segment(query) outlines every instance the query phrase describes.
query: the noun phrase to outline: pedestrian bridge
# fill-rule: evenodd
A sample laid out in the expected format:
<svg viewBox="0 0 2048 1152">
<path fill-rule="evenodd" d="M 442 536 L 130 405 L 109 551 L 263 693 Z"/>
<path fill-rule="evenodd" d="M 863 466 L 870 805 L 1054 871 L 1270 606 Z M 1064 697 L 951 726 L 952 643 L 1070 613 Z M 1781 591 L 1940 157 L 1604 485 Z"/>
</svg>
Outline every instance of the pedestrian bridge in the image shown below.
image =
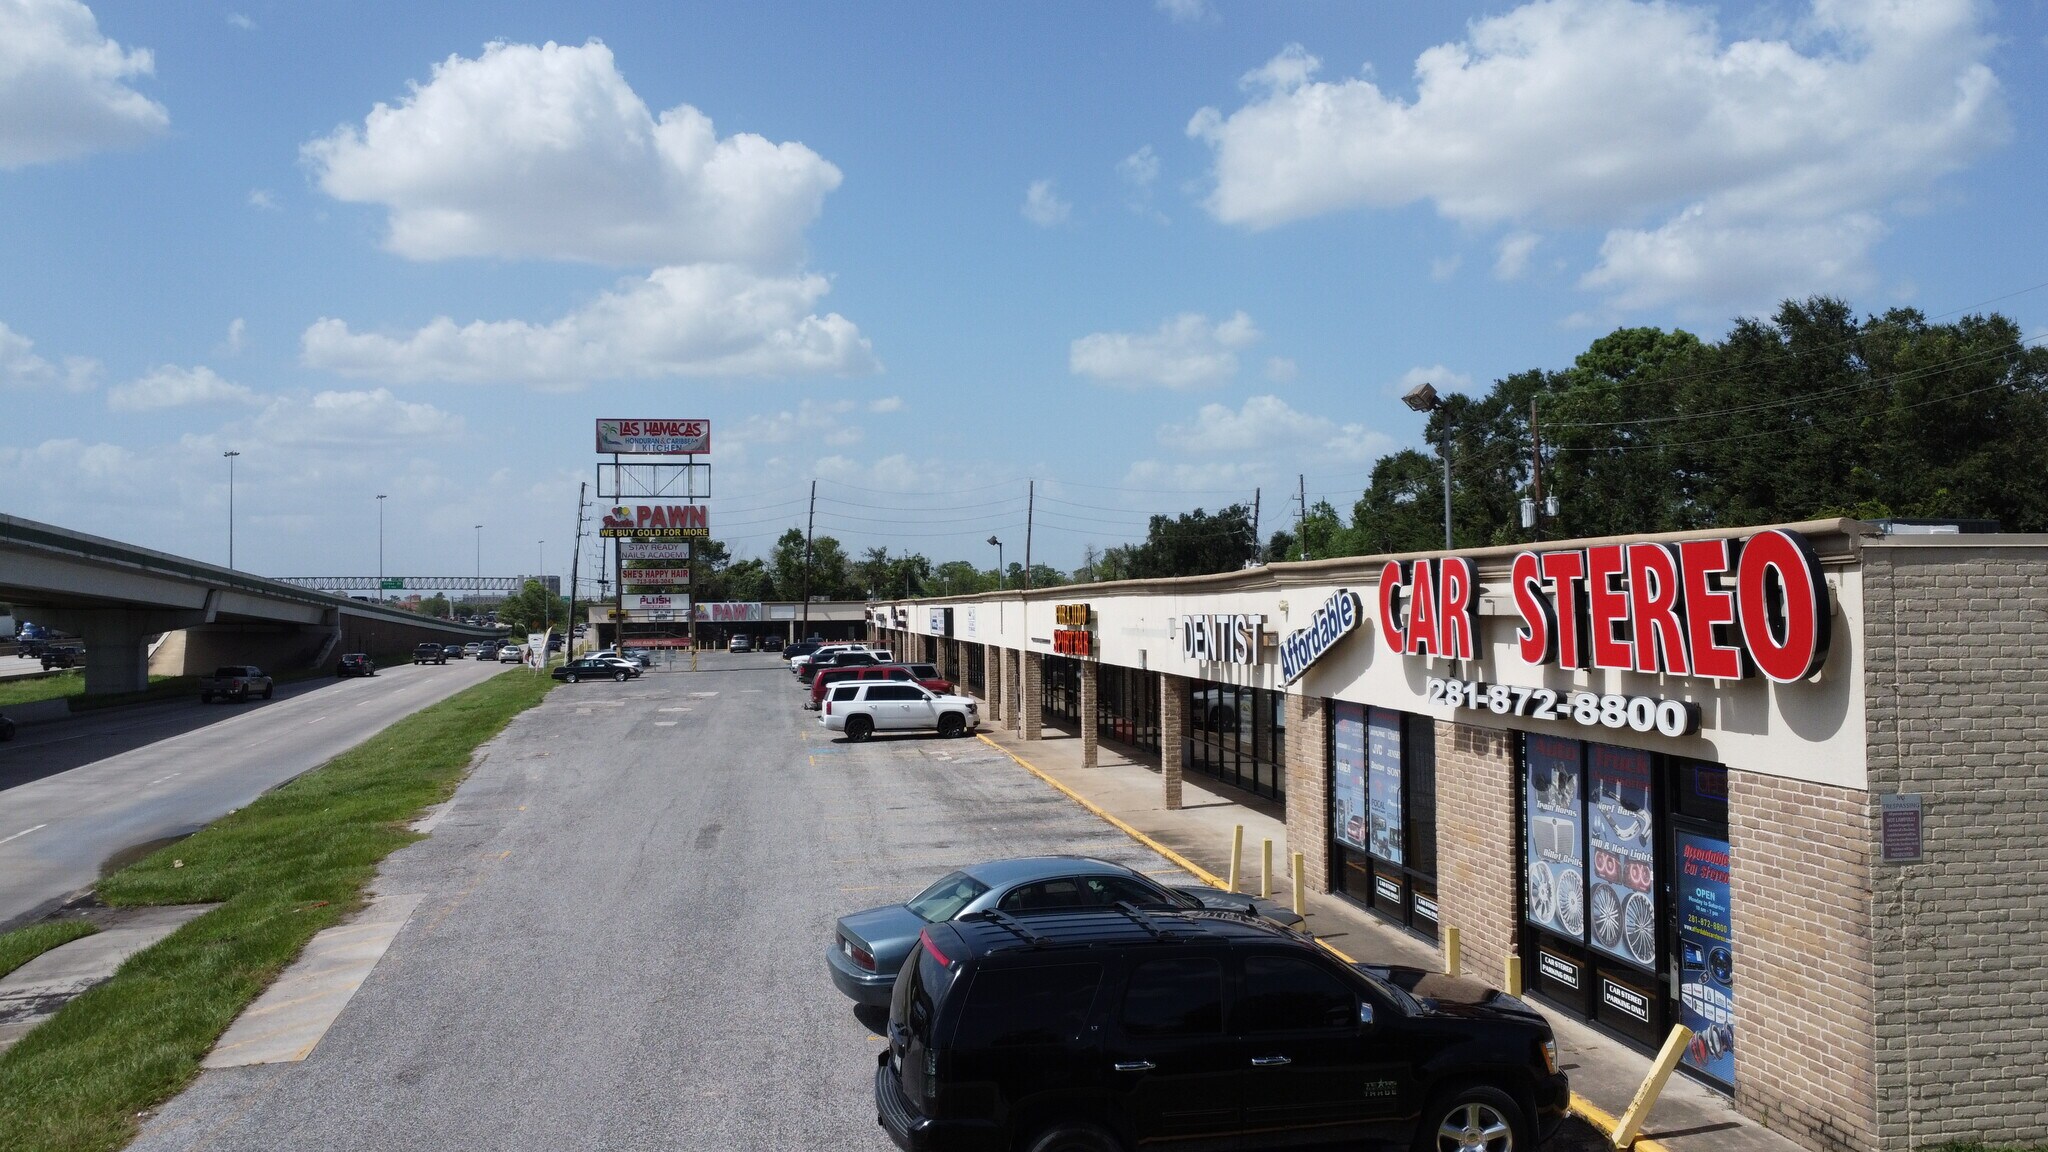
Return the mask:
<svg viewBox="0 0 2048 1152">
<path fill-rule="evenodd" d="M 421 641 L 460 642 L 500 635 L 496 630 L 466 627 L 30 520 L 0 514 L 0 602 L 16 605 L 16 615 L 82 638 L 86 654 L 86 693 L 97 694 L 137 691 L 147 686 L 150 672 L 190 675 L 223 663 L 251 663 L 280 671 L 318 666 L 340 651 L 365 651 L 381 657 L 398 657 Z M 153 668 L 151 642 L 169 634 Z"/>
</svg>

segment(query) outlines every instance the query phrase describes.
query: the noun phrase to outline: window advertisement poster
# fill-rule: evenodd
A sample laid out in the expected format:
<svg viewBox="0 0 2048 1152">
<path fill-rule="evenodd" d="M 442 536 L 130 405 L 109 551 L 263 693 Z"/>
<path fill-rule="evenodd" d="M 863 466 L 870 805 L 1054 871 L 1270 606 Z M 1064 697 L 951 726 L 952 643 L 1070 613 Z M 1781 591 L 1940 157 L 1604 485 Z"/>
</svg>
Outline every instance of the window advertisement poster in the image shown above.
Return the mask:
<svg viewBox="0 0 2048 1152">
<path fill-rule="evenodd" d="M 1677 860 L 1676 891 L 1680 951 L 1679 1021 L 1695 1033 L 1684 1054 L 1685 1063 L 1700 1074 L 1724 1084 L 1733 1086 L 1735 1013 L 1733 986 L 1732 911 L 1729 876 L 1730 846 L 1726 840 L 1680 831 L 1674 839 Z"/>
<path fill-rule="evenodd" d="M 1525 916 L 1536 926 L 1574 940 L 1584 940 L 1584 876 L 1581 785 L 1583 744 L 1575 740 L 1531 734 L 1524 737 L 1527 772 L 1525 788 L 1525 822 L 1527 833 Z"/>
<path fill-rule="evenodd" d="M 1587 747 L 1588 805 L 1588 836 L 1591 859 L 1591 883 L 1587 898 L 1590 944 L 1601 953 L 1654 972 L 1657 958 L 1658 931 L 1653 892 L 1655 879 L 1654 822 L 1650 796 L 1651 758 L 1647 752 L 1593 743 Z"/>
<path fill-rule="evenodd" d="M 1338 702 L 1331 705 L 1332 779 L 1332 837 L 1338 842 L 1361 851 L 1368 851 L 1367 756 L 1366 711 L 1365 706 Z"/>
<path fill-rule="evenodd" d="M 1400 715 L 1381 709 L 1371 709 L 1368 720 L 1367 743 L 1369 830 L 1370 839 L 1367 850 L 1373 856 L 1395 866 L 1404 863 Z"/>
</svg>

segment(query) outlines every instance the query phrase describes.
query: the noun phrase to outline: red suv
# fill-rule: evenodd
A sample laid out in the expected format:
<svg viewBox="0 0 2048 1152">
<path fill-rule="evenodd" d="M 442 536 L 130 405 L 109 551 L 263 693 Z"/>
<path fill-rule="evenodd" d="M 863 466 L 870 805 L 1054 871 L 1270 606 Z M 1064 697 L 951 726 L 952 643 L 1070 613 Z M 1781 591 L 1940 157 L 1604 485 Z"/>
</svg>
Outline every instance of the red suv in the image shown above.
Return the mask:
<svg viewBox="0 0 2048 1152">
<path fill-rule="evenodd" d="M 878 679 L 914 682 L 933 692 L 945 695 L 955 694 L 953 683 L 940 677 L 935 665 L 928 663 L 909 664 L 881 664 L 869 666 L 824 669 L 813 678 L 810 688 L 810 700 L 805 707 L 815 710 L 819 708 L 831 684 L 858 679 Z"/>
</svg>

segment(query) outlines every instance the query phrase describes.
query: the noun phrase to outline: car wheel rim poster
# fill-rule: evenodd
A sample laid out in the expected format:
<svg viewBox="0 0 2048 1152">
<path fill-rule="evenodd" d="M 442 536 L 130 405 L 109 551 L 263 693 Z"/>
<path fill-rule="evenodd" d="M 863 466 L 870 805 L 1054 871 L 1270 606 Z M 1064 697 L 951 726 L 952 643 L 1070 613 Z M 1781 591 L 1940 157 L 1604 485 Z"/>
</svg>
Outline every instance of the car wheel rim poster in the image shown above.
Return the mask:
<svg viewBox="0 0 2048 1152">
<path fill-rule="evenodd" d="M 1597 951 L 1654 973 L 1657 956 L 1657 928 L 1653 893 L 1655 878 L 1655 824 L 1650 796 L 1651 758 L 1647 752 L 1597 744 L 1587 746 L 1587 822 L 1593 926 L 1590 942 Z"/>
<path fill-rule="evenodd" d="M 1531 734 L 1526 739 L 1525 819 L 1527 838 L 1525 910 L 1530 924 L 1575 940 L 1584 940 L 1582 807 L 1580 799 L 1582 747 L 1579 741 Z"/>
</svg>

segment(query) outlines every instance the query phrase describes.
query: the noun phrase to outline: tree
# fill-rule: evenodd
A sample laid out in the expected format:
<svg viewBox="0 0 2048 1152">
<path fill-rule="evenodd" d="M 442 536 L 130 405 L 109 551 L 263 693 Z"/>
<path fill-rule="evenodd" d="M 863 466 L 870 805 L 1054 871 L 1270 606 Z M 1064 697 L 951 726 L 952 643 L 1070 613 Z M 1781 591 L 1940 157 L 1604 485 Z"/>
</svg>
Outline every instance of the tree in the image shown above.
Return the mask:
<svg viewBox="0 0 2048 1152">
<path fill-rule="evenodd" d="M 563 627 L 568 617 L 568 606 L 566 601 L 549 593 L 543 583 L 536 579 L 527 579 L 519 590 L 506 598 L 497 608 L 499 623 L 510 625 L 514 630 L 537 631 L 547 626 L 550 620 L 556 628 Z"/>
<path fill-rule="evenodd" d="M 929 596 L 947 596 L 975 594 L 996 590 L 998 583 L 994 570 L 980 570 L 967 561 L 955 560 L 938 564 L 932 571 L 925 590 Z"/>
<path fill-rule="evenodd" d="M 446 619 L 451 615 L 451 607 L 449 599 L 443 594 L 437 593 L 420 601 L 417 610 L 421 614 L 429 617 Z"/>
<path fill-rule="evenodd" d="M 1149 520 L 1146 540 L 1135 549 L 1129 575 L 1135 579 L 1193 575 L 1237 570 L 1256 554 L 1256 540 L 1249 507 L 1236 503 L 1212 515 L 1199 508 L 1174 518 L 1155 514 Z"/>
</svg>

